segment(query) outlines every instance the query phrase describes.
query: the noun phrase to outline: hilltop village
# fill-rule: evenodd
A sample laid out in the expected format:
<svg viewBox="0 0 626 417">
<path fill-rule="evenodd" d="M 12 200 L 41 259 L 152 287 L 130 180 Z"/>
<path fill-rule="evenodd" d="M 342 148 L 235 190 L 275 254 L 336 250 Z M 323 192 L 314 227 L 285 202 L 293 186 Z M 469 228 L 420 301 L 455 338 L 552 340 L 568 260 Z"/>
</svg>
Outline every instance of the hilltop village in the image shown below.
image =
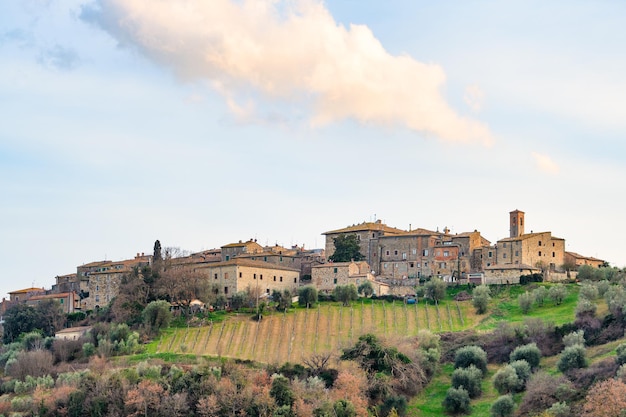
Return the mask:
<svg viewBox="0 0 626 417">
<path fill-rule="evenodd" d="M 522 275 L 542 273 L 545 280 L 558 281 L 572 276 L 579 265 L 603 266 L 603 260 L 565 251 L 565 239 L 554 236 L 550 231 L 525 233 L 525 212 L 515 210 L 509 213 L 510 235 L 493 244 L 477 230 L 452 234 L 447 227 L 440 232 L 423 229 L 404 230 L 388 226 L 380 221 L 361 223 L 322 233 L 325 237 L 325 247 L 321 249 L 306 249 L 302 247 L 262 246 L 253 239 L 225 244 L 219 248 L 177 257 L 165 253 L 170 269 L 191 272 L 210 282 L 213 293 L 229 298 L 238 292 L 253 289 L 259 293 L 269 295 L 276 291 L 290 290 L 295 293 L 300 285 L 314 285 L 320 292 L 330 292 L 338 285 L 353 284 L 357 286 L 368 280 L 377 295 L 393 294 L 400 295 L 415 292 L 415 286 L 433 277 L 438 277 L 449 283 L 474 283 L 478 284 L 517 283 Z M 4 299 L 0 308 L 1 313 L 16 303 L 37 304 L 43 300 L 57 300 L 66 313 L 94 310 L 108 305 L 118 294 L 123 277 L 152 265 L 158 255 L 138 253 L 134 258 L 120 261 L 96 261 L 77 266 L 75 273 L 56 276 L 56 283 L 51 289 L 37 288 L 20 289 L 9 293 L 9 300 Z M 338 238 L 349 236 L 356 239 L 363 259 L 334 263 L 331 259 Z"/>
</svg>

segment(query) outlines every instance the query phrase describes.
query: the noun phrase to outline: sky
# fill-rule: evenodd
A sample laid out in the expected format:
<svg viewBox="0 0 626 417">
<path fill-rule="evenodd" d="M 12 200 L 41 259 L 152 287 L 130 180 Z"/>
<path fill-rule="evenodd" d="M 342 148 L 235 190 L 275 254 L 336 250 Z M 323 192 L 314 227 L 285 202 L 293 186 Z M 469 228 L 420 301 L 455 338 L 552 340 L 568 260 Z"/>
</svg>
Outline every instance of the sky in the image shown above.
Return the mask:
<svg viewBox="0 0 626 417">
<path fill-rule="evenodd" d="M 152 251 L 154 242 L 194 252 L 252 238 L 262 244 L 324 248 L 323 232 L 375 219 L 397 228 L 451 229 L 452 233 L 479 230 L 491 243 L 508 236 L 509 211 L 518 209 L 526 212 L 526 232 L 548 231 L 566 240 L 566 250 L 604 259 L 619 267 L 626 267 L 624 206 L 626 175 L 626 27 L 626 3 L 610 1 L 494 1 L 246 0 L 26 0 L 0 2 L 0 294 L 32 286 L 51 288 L 56 276 L 76 272 L 77 265 L 102 259 L 121 260 Z"/>
</svg>

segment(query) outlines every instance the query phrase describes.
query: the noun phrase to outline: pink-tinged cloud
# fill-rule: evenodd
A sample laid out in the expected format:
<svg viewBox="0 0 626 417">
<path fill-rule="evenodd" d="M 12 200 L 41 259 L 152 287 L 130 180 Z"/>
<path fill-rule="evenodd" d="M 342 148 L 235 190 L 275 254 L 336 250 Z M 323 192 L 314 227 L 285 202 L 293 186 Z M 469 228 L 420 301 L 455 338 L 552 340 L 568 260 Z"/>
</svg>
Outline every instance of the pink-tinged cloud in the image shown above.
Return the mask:
<svg viewBox="0 0 626 417">
<path fill-rule="evenodd" d="M 543 172 L 553 174 L 559 173 L 560 169 L 559 165 L 554 162 L 549 156 L 535 152 L 530 152 L 535 161 L 536 166 Z"/>
<path fill-rule="evenodd" d="M 337 23 L 320 0 L 211 0 L 99 0 L 97 4 L 83 10 L 83 18 L 95 22 L 113 36 L 123 45 L 134 46 L 153 60 L 172 69 L 182 78 L 210 80 L 229 99 L 252 89 L 264 99 L 277 99 L 311 107 L 311 124 L 316 125 L 352 118 L 364 123 L 404 126 L 446 141 L 489 144 L 494 140 L 486 124 L 460 115 L 452 109 L 441 94 L 446 75 L 438 65 L 421 63 L 406 55 L 393 56 L 386 51 L 367 26 L 351 25 L 347 28 Z"/>
</svg>

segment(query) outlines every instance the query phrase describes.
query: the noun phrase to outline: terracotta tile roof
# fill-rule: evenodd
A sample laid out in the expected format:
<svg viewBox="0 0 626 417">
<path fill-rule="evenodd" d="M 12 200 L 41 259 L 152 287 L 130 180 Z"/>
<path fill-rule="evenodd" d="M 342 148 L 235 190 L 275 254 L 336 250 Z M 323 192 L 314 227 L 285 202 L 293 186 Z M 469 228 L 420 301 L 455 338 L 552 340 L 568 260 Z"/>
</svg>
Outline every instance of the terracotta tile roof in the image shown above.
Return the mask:
<svg viewBox="0 0 626 417">
<path fill-rule="evenodd" d="M 537 232 L 533 233 L 529 233 L 521 235 L 518 237 L 512 237 L 501 239 L 497 242 L 507 242 L 514 241 L 523 240 L 541 235 L 548 233 L 552 233 L 550 232 Z M 551 236 L 552 241 L 553 240 L 564 240 L 566 239 L 555 237 L 556 236 Z"/>
<path fill-rule="evenodd" d="M 408 236 L 417 236 L 432 235 L 437 236 L 442 235 L 442 233 L 422 228 L 418 228 L 410 231 L 406 231 L 401 235 Z"/>
<path fill-rule="evenodd" d="M 580 259 L 584 259 L 594 261 L 604 262 L 604 260 L 592 257 L 586 256 L 573 252 L 569 251 L 565 251 L 565 253 L 575 258 Z"/>
<path fill-rule="evenodd" d="M 28 301 L 36 300 L 49 299 L 58 299 L 62 298 L 64 299 L 70 296 L 71 293 L 67 292 L 66 293 L 48 294 L 40 295 L 36 295 L 29 298 Z"/>
<path fill-rule="evenodd" d="M 45 289 L 43 288 L 36 288 L 32 287 L 34 288 L 30 288 L 9 292 L 9 294 L 22 294 L 36 292 L 45 292 Z"/>
<path fill-rule="evenodd" d="M 388 226 L 384 224 L 376 222 L 363 222 L 363 223 L 346 227 L 341 229 L 334 230 L 322 233 L 322 235 L 345 233 L 355 232 L 362 231 L 381 231 L 385 233 L 396 234 L 402 234 L 406 233 L 406 231 Z"/>
<path fill-rule="evenodd" d="M 529 265 L 525 264 L 495 264 L 497 265 L 493 265 L 485 267 L 485 270 L 530 270 L 539 271 L 542 269 L 535 267 L 533 267 Z"/>
<path fill-rule="evenodd" d="M 56 334 L 61 334 L 79 332 L 84 332 L 88 331 L 92 329 L 92 326 L 78 326 L 76 327 L 72 327 L 60 330 L 55 333 Z"/>
<path fill-rule="evenodd" d="M 290 271 L 299 272 L 301 271 L 298 269 L 292 268 L 280 265 L 262 261 L 255 260 L 251 260 L 247 258 L 236 257 L 230 260 L 222 262 L 208 263 L 207 268 L 226 266 L 243 266 L 259 268 Z"/>
</svg>

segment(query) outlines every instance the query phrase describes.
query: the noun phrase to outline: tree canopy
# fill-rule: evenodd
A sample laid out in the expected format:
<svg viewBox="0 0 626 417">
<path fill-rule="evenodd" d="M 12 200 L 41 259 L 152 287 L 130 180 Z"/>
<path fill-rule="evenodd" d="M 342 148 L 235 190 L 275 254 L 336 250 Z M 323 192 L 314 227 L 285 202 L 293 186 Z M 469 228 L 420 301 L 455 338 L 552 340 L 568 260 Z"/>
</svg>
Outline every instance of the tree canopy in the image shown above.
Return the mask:
<svg viewBox="0 0 626 417">
<path fill-rule="evenodd" d="M 358 235 L 353 234 L 349 235 L 341 235 L 333 239 L 335 251 L 328 259 L 334 262 L 339 262 L 360 261 L 366 258 L 364 255 L 360 253 L 360 248 L 357 236 Z"/>
</svg>

